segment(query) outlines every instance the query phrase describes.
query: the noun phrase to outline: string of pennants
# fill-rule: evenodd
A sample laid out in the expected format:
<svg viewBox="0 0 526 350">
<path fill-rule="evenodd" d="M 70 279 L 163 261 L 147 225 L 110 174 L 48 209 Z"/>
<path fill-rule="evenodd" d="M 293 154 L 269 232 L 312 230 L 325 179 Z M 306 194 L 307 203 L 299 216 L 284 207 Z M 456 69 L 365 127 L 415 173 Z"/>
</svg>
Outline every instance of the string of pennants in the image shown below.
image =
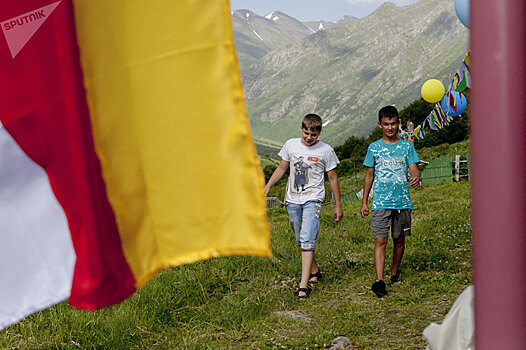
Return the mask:
<svg viewBox="0 0 526 350">
<path fill-rule="evenodd" d="M 470 50 L 465 56 L 459 68 L 455 74 L 442 99 L 438 102 L 422 124 L 416 126 L 412 132 L 408 130 L 406 131 L 400 130 L 400 138 L 407 139 L 413 138 L 422 139 L 429 133 L 425 131 L 426 124 L 432 130 L 439 130 L 449 125 L 453 118 L 461 115 L 465 110 L 467 106 L 467 102 L 466 98 L 461 92 L 471 87 Z"/>
</svg>

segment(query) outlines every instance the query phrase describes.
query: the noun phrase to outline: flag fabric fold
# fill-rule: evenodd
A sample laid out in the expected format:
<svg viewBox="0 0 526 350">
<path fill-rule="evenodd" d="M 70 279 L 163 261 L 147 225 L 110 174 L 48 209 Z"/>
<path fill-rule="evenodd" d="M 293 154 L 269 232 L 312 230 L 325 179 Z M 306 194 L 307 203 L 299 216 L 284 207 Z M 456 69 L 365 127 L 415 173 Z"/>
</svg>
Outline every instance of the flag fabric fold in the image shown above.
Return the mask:
<svg viewBox="0 0 526 350">
<path fill-rule="evenodd" d="M 106 1 L 32 0 L 23 2 L 9 1 L 0 24 L 54 3 L 53 11 L 13 57 L 7 44 L 2 44 L 0 75 L 8 88 L 0 97 L 0 120 L 4 127 L 2 134 L 41 175 L 58 213 L 62 213 L 61 244 L 70 250 L 54 263 L 64 263 L 63 284 L 70 287 L 70 294 L 62 292 L 42 303 L 37 295 L 31 307 L 15 316 L 4 308 L 4 297 L 0 301 L 0 329 L 32 312 L 69 297 L 71 305 L 90 310 L 121 302 L 163 268 L 213 257 L 232 255 L 270 256 L 270 235 L 266 217 L 262 175 L 250 133 L 232 35 L 228 0 L 193 0 L 144 2 L 136 0 Z M 2 242 L 15 242 L 23 232 L 11 223 L 13 216 L 2 215 L 0 221 Z M 43 217 L 35 217 L 32 224 L 40 226 L 35 232 L 46 240 L 53 228 Z M 3 141 L 0 145 L 0 160 L 13 177 L 17 176 L 18 164 L 3 160 L 6 147 Z M 17 286 L 2 284 L 0 295 L 17 295 Z M 0 194 L 12 188 L 7 176 L 0 178 Z M 36 270 L 22 278 L 35 281 L 43 279 L 42 271 Z M 11 208 L 17 196 L 9 203 L 3 197 L 1 205 Z M 1 279 L 13 273 L 2 266 Z M 26 192 L 26 201 L 34 194 L 29 186 Z M 17 305 L 32 298 L 20 297 Z"/>
<path fill-rule="evenodd" d="M 0 251 L 0 329 L 18 321 L 27 315 L 43 307 L 49 306 L 66 299 L 70 294 L 75 256 L 65 215 L 52 191 L 46 172 L 26 155 L 0 122 L 0 234 L 1 238 Z M 45 223 L 44 231 L 41 227 Z"/>
</svg>

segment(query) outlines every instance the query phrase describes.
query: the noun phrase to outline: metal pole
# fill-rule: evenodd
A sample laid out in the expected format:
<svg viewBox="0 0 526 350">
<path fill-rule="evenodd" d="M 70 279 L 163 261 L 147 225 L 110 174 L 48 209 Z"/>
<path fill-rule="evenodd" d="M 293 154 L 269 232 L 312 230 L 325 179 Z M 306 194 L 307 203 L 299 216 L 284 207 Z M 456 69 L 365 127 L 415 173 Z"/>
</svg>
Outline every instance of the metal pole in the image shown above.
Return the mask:
<svg viewBox="0 0 526 350">
<path fill-rule="evenodd" d="M 472 177 L 473 265 L 475 292 L 476 350 L 492 349 L 526 349 L 526 23 L 526 0 L 472 0 L 471 5 L 472 88 L 471 131 Z"/>
</svg>

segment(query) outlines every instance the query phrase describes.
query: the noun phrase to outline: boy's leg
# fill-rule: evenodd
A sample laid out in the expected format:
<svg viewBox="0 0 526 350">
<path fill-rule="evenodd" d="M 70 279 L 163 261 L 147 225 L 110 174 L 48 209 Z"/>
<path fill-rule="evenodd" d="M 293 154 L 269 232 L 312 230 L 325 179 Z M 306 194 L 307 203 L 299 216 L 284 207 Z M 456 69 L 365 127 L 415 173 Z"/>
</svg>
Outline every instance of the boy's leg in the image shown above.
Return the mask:
<svg viewBox="0 0 526 350">
<path fill-rule="evenodd" d="M 393 238 L 393 259 L 391 273 L 391 277 L 396 276 L 399 274 L 399 270 L 402 258 L 404 253 L 405 247 L 405 238 L 406 237 L 402 236 L 398 238 Z"/>
<path fill-rule="evenodd" d="M 317 264 L 316 258 L 314 253 L 313 258 L 313 259 L 311 267 L 311 271 L 309 272 L 314 273 L 318 272 L 319 268 Z"/>
<path fill-rule="evenodd" d="M 320 226 L 321 202 L 317 201 L 308 201 L 303 206 L 301 230 L 299 236 L 299 243 L 302 254 L 302 270 L 300 284 L 300 288 L 308 288 L 308 284 L 313 265 L 315 265 L 317 272 L 317 263 L 315 259 L 315 255 L 316 241 Z M 299 296 L 305 295 L 300 291 Z"/>
<path fill-rule="evenodd" d="M 387 241 L 388 241 L 387 237 L 379 237 L 374 239 L 374 248 L 375 268 L 377 280 L 384 280 L 384 272 L 385 258 Z"/>
<path fill-rule="evenodd" d="M 371 212 L 371 220 L 373 232 L 374 242 L 374 248 L 375 268 L 377 280 L 384 280 L 384 267 L 385 263 L 386 247 L 389 233 L 391 225 L 391 220 L 392 210 L 376 210 Z"/>
<path fill-rule="evenodd" d="M 314 256 L 314 251 L 308 250 L 303 250 L 301 251 L 302 263 L 302 267 L 300 284 L 300 288 L 307 288 L 307 290 L 309 286 L 308 283 L 311 271 L 311 267 L 313 262 Z M 307 293 L 301 292 L 300 291 L 299 296 L 305 295 Z"/>
<path fill-rule="evenodd" d="M 382 297 L 387 294 L 386 287 L 384 280 L 384 276 L 385 254 L 391 222 L 391 210 L 373 210 L 371 214 L 371 218 L 374 240 L 374 252 L 375 262 L 376 280 L 372 286 L 372 290 L 378 297 Z"/>
<path fill-rule="evenodd" d="M 314 254 L 310 272 L 309 282 L 313 282 L 314 283 L 318 281 L 321 276 L 321 275 L 316 259 L 315 254 Z M 319 274 L 320 277 L 317 277 L 319 276 L 314 274 Z M 313 276 L 314 275 L 316 276 Z"/>
<path fill-rule="evenodd" d="M 393 247 L 393 259 L 391 273 L 391 282 L 395 283 L 400 281 L 399 275 L 400 267 L 405 248 L 405 237 L 411 235 L 411 210 L 407 209 L 403 209 L 394 211 L 393 216 L 392 225 Z"/>
<path fill-rule="evenodd" d="M 292 203 L 287 203 L 287 208 L 289 216 L 289 221 L 292 229 L 295 235 L 296 241 L 301 250 L 301 231 L 303 222 L 303 209 L 304 209 L 303 205 L 296 204 Z M 308 255 L 306 260 L 303 255 L 303 249 L 302 252 L 302 270 L 300 282 L 300 288 L 306 288 L 303 282 L 303 275 L 304 265 L 307 265 Z M 305 297 L 306 293 L 302 292 L 298 292 L 298 297 Z"/>
</svg>

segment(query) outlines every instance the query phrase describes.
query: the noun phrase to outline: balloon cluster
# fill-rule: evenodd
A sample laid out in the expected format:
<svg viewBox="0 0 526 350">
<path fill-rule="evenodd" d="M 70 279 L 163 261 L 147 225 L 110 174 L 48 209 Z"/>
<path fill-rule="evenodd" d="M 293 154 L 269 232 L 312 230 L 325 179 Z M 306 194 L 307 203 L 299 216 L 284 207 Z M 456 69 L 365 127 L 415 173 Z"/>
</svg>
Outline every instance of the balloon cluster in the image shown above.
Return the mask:
<svg viewBox="0 0 526 350">
<path fill-rule="evenodd" d="M 457 91 L 449 91 L 445 94 L 445 88 L 441 81 L 434 79 L 430 79 L 423 84 L 421 91 L 422 98 L 426 101 L 432 103 L 440 103 L 440 105 L 445 114 L 452 117 L 457 116 L 464 112 L 467 106 L 467 100 L 464 95 Z"/>
</svg>

